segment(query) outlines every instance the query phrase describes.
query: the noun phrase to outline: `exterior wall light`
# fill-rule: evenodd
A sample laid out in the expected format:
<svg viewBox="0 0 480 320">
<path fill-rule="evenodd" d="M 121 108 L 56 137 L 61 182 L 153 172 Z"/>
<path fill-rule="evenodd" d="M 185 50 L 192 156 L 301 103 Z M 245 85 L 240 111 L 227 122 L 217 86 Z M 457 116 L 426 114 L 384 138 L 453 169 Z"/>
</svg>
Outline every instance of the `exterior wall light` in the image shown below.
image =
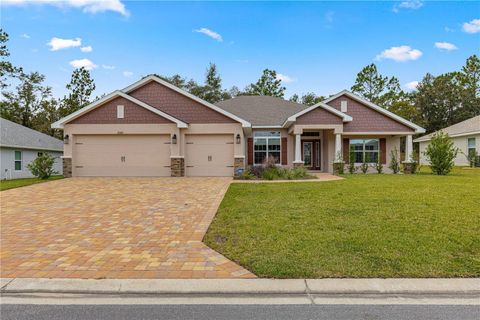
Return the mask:
<svg viewBox="0 0 480 320">
<path fill-rule="evenodd" d="M 171 140 L 172 144 L 177 144 L 177 138 L 176 134 L 173 134 L 172 137 L 172 142 Z"/>
<path fill-rule="evenodd" d="M 64 144 L 68 144 L 69 142 L 69 136 L 70 135 L 66 134 L 63 139 Z"/>
<path fill-rule="evenodd" d="M 241 143 L 241 138 L 240 134 L 237 134 L 236 137 L 236 143 L 239 144 Z"/>
</svg>

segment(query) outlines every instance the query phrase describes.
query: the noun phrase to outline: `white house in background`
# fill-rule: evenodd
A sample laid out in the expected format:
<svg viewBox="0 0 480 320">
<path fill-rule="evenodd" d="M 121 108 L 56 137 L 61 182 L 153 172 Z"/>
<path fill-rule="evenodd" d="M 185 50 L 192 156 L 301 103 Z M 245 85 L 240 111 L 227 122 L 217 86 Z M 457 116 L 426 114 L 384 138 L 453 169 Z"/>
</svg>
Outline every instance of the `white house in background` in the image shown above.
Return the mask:
<svg viewBox="0 0 480 320">
<path fill-rule="evenodd" d="M 63 154 L 63 142 L 50 136 L 15 123 L 2 118 L 0 118 L 0 129 L 1 133 L 0 142 L 0 179 L 7 179 L 29 178 L 33 176 L 26 166 L 40 155 L 47 153 L 52 155 L 55 159 L 54 169 L 58 174 L 62 174 L 62 161 L 60 158 Z"/>
<path fill-rule="evenodd" d="M 452 138 L 455 145 L 460 150 L 455 161 L 455 165 L 460 166 L 468 166 L 469 162 L 467 156 L 469 152 L 474 151 L 480 154 L 480 115 L 464 121 L 441 130 L 447 134 Z M 419 142 L 420 160 L 420 164 L 429 164 L 424 154 L 426 148 L 435 132 L 415 139 L 414 142 Z"/>
</svg>

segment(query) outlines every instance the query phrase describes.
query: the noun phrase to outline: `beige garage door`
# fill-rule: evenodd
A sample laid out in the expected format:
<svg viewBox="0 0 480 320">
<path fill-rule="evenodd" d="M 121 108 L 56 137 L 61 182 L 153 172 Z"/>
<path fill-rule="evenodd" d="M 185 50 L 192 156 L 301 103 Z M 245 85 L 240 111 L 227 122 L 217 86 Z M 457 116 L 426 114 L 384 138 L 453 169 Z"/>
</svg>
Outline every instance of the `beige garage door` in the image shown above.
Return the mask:
<svg viewBox="0 0 480 320">
<path fill-rule="evenodd" d="M 185 154 L 186 176 L 233 176 L 234 171 L 233 167 L 234 161 L 234 147 L 233 134 L 231 135 L 186 135 L 186 150 Z"/>
<path fill-rule="evenodd" d="M 170 140 L 168 135 L 80 135 L 76 137 L 73 153 L 73 176 L 170 176 Z"/>
</svg>

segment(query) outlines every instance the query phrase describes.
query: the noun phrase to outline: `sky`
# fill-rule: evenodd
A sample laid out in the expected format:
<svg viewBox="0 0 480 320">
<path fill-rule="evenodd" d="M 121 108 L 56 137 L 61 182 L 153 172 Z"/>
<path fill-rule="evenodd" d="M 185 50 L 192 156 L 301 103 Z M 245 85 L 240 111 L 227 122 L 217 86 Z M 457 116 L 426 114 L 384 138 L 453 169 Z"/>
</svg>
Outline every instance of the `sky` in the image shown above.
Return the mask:
<svg viewBox="0 0 480 320">
<path fill-rule="evenodd" d="M 286 97 L 309 92 L 327 96 L 351 87 L 358 72 L 367 65 L 375 62 L 381 74 L 397 77 L 405 90 L 411 90 L 428 71 L 435 75 L 460 69 L 470 55 L 480 54 L 480 2 L 410 1 L 358 2 L 335 1 L 315 2 L 182 2 L 99 0 L 39 0 L 35 1 L 15 0 L 1 0 L 1 26 L 9 35 L 10 61 L 28 71 L 38 71 L 44 74 L 56 97 L 62 97 L 66 92 L 65 85 L 69 82 L 73 69 L 82 66 L 89 68 L 97 86 L 95 94 L 99 95 L 121 89 L 147 75 L 154 73 L 165 75 L 178 74 L 202 82 L 209 62 L 217 64 L 225 89 L 235 85 L 241 89 L 258 79 L 265 68 L 274 69 L 286 88 Z"/>
</svg>

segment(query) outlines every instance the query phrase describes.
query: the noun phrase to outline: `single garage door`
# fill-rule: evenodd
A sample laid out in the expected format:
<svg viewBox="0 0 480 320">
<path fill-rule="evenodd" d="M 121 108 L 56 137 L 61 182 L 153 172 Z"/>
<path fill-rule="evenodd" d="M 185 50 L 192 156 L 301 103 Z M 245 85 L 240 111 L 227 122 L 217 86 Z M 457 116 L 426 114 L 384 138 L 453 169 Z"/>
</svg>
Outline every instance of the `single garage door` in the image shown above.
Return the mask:
<svg viewBox="0 0 480 320">
<path fill-rule="evenodd" d="M 229 135 L 186 135 L 185 169 L 187 176 L 232 176 L 234 172 L 233 166 L 234 164 L 234 141 L 233 134 Z"/>
<path fill-rule="evenodd" d="M 73 153 L 73 176 L 170 176 L 170 140 L 168 135 L 76 135 Z"/>
</svg>

